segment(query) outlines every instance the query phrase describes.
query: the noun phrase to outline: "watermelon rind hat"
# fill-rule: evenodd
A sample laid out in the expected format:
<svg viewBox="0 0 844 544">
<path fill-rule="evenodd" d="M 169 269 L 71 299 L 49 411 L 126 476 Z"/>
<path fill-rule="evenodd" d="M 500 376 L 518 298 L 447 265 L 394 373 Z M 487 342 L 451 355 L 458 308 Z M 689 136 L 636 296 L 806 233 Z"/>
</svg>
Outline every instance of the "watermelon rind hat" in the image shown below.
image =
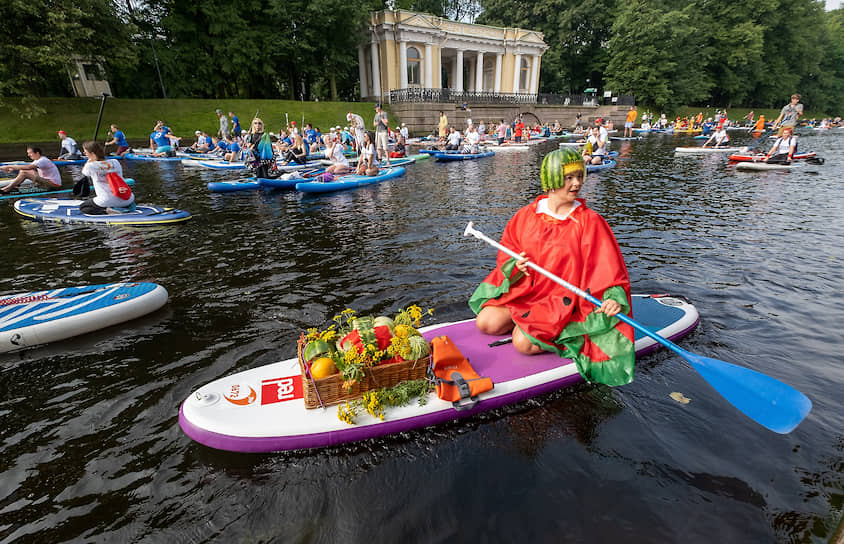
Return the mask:
<svg viewBox="0 0 844 544">
<path fill-rule="evenodd" d="M 540 173 L 541 186 L 544 191 L 564 187 L 565 183 L 565 176 L 573 172 L 580 171 L 585 173 L 585 166 L 582 155 L 576 149 L 566 148 L 553 151 L 544 157 L 541 168 Z"/>
</svg>

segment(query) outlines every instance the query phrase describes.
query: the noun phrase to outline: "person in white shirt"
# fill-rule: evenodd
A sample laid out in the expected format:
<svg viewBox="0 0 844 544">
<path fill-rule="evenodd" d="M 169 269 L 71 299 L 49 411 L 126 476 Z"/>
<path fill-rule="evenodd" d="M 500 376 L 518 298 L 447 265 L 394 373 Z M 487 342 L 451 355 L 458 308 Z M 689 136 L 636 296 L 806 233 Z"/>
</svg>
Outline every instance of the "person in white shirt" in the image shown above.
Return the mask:
<svg viewBox="0 0 844 544">
<path fill-rule="evenodd" d="M 460 149 L 460 145 L 462 138 L 460 132 L 451 127 L 446 142 L 445 151 L 455 151 Z"/>
<path fill-rule="evenodd" d="M 72 138 L 68 137 L 65 131 L 61 130 L 57 132 L 62 141 L 59 154 L 57 159 L 62 160 L 75 160 L 83 158 L 76 141 Z"/>
<path fill-rule="evenodd" d="M 364 144 L 360 152 L 356 174 L 360 175 L 373 176 L 377 175 L 380 170 L 380 164 L 377 158 L 375 146 L 375 134 L 371 131 L 366 131 L 364 138 Z"/>
<path fill-rule="evenodd" d="M 707 147 L 710 142 L 714 141 L 715 143 L 714 147 L 726 146 L 729 143 L 730 139 L 725 128 L 724 128 L 723 124 L 719 124 L 716 129 L 712 136 L 703 144 L 703 147 Z"/>
<path fill-rule="evenodd" d="M 605 156 L 607 156 L 606 145 L 606 139 L 602 138 L 600 129 L 597 125 L 592 128 L 592 132 L 586 140 L 586 145 L 583 151 L 583 155 L 585 163 L 598 165 L 603 163 Z"/>
<path fill-rule="evenodd" d="M 479 152 L 479 148 L 480 136 L 474 126 L 470 126 L 466 134 L 465 139 L 465 144 L 462 151 L 464 153 L 469 153 L 474 154 Z"/>
<path fill-rule="evenodd" d="M 765 157 L 764 161 L 774 163 L 790 163 L 797 148 L 797 137 L 793 135 L 793 127 L 789 126 L 784 126 L 782 136 L 777 139 L 772 147 Z"/>
<path fill-rule="evenodd" d="M 400 132 L 401 134 L 404 138 L 406 141 L 409 137 L 409 131 L 405 123 L 402 123 Z"/>
<path fill-rule="evenodd" d="M 115 173 L 122 178 L 123 172 L 119 161 L 112 159 L 106 159 L 104 149 L 100 143 L 92 141 L 88 141 L 83 144 L 83 150 L 88 160 L 83 167 L 82 171 L 83 175 L 88 177 L 93 185 L 96 196 L 90 197 L 80 204 L 80 212 L 87 215 L 103 215 L 108 213 L 108 208 L 134 208 L 134 195 L 130 190 L 128 198 L 122 198 L 114 193 L 108 181 L 108 173 Z"/>
<path fill-rule="evenodd" d="M 15 190 L 25 181 L 30 180 L 35 184 L 47 190 L 60 188 L 62 184 L 60 173 L 54 163 L 48 158 L 42 155 L 41 149 L 37 147 L 27 147 L 27 155 L 33 162 L 27 165 L 5 165 L 0 167 L 0 171 L 7 172 L 19 171 L 17 176 L 10 182 L 0 189 L 0 193 L 7 194 Z"/>
</svg>

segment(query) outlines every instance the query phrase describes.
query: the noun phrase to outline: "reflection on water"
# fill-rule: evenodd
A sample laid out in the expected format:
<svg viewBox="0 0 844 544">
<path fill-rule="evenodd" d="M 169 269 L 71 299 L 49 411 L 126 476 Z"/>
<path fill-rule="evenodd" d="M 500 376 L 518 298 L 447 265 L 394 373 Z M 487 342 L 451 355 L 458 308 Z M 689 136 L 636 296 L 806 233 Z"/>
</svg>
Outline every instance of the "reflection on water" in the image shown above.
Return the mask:
<svg viewBox="0 0 844 544">
<path fill-rule="evenodd" d="M 511 214 L 537 195 L 540 159 L 555 146 L 460 163 L 419 162 L 402 178 L 339 194 L 303 196 L 294 192 L 208 193 L 205 183 L 241 174 L 187 169 L 176 163 L 127 163 L 140 202 L 184 208 L 195 216 L 186 224 L 150 229 L 95 228 L 27 222 L 0 203 L 0 234 L 4 239 L 0 293 L 125 280 L 154 281 L 167 287 L 171 300 L 162 310 L 139 320 L 56 344 L 0 356 L 3 394 L 0 400 L 0 541 L 89 541 L 429 541 L 660 541 L 711 542 L 714 533 L 727 542 L 823 541 L 840 517 L 842 489 L 841 357 L 843 309 L 837 304 L 844 233 L 841 153 L 844 137 L 808 134 L 800 147 L 819 150 L 828 163 L 799 172 L 740 173 L 718 155 L 673 157 L 673 146 L 692 144 L 682 137 L 656 136 L 620 143 L 617 167 L 589 175 L 581 195 L 613 225 L 637 291 L 686 294 L 701 310 L 702 326 L 682 344 L 691 351 L 742 364 L 791 383 L 814 400 L 813 413 L 792 435 L 769 433 L 731 408 L 683 361 L 663 351 L 638 361 L 636 381 L 618 389 L 583 384 L 458 423 L 320 451 L 246 455 L 214 451 L 191 442 L 177 427 L 178 404 L 197 386 L 225 375 L 293 356 L 295 339 L 304 328 L 328 323 L 335 313 L 349 306 L 363 313 L 383 313 L 413 303 L 435 308 L 436 321 L 468 318 L 467 297 L 495 262 L 493 251 L 461 233 L 469 220 L 489 236 L 498 237 Z M 692 400 L 681 406 L 668 396 L 677 390 Z"/>
</svg>

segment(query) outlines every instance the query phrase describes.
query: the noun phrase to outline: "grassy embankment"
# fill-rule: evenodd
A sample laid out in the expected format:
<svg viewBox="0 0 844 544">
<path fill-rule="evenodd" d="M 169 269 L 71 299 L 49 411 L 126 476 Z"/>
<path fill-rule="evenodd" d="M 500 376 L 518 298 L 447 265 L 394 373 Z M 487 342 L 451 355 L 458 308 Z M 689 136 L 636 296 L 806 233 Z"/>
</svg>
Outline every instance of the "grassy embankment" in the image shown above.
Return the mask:
<svg viewBox="0 0 844 544">
<path fill-rule="evenodd" d="M 195 130 L 204 130 L 213 135 L 220 127 L 215 111 L 218 107 L 225 112 L 234 111 L 239 117 L 242 127 L 246 129 L 257 110 L 269 131 L 276 132 L 285 127 L 285 112 L 299 127 L 304 119 L 326 132 L 331 126 L 347 126 L 346 115 L 349 110 L 361 115 L 368 124 L 374 115 L 374 103 L 306 102 L 276 100 L 126 99 L 109 98 L 106 102 L 99 133 L 99 140 L 104 139 L 111 123 L 117 124 L 130 140 L 147 139 L 157 119 L 163 119 L 176 135 L 193 141 Z M 0 143 L 21 143 L 58 141 L 56 131 L 63 130 L 79 142 L 90 139 L 93 135 L 101 102 L 100 98 L 43 98 L 36 103 L 47 112 L 29 119 L 23 119 L 9 108 L 10 99 L 3 99 L 7 105 L 0 106 Z M 391 125 L 398 120 L 391 118 Z"/>
</svg>

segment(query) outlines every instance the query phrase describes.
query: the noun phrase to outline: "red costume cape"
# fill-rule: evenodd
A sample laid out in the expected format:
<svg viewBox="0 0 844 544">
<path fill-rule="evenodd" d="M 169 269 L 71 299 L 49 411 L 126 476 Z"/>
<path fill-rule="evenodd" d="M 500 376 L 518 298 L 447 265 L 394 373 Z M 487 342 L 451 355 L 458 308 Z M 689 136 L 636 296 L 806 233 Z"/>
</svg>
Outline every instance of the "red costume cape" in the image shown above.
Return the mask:
<svg viewBox="0 0 844 544">
<path fill-rule="evenodd" d="M 525 277 L 515 267 L 516 260 L 499 251 L 497 258 L 497 266 L 478 287 L 468 302 L 476 314 L 485 306 L 507 306 L 514 322 L 530 339 L 532 343 L 574 361 L 585 380 L 621 386 L 632 381 L 635 358 L 633 327 L 600 313 L 594 313 L 595 306 L 537 272 Z M 540 195 L 535 201 L 516 212 L 504 229 L 501 244 L 519 253 L 524 251 L 534 263 L 588 292 L 600 300 L 612 298 L 621 304 L 624 312 L 629 315 L 631 310 L 629 278 L 619 246 L 609 226 L 601 216 L 586 206 L 583 199 L 566 220 L 558 220 L 544 213 L 536 214 L 537 204 L 548 195 Z"/>
</svg>

